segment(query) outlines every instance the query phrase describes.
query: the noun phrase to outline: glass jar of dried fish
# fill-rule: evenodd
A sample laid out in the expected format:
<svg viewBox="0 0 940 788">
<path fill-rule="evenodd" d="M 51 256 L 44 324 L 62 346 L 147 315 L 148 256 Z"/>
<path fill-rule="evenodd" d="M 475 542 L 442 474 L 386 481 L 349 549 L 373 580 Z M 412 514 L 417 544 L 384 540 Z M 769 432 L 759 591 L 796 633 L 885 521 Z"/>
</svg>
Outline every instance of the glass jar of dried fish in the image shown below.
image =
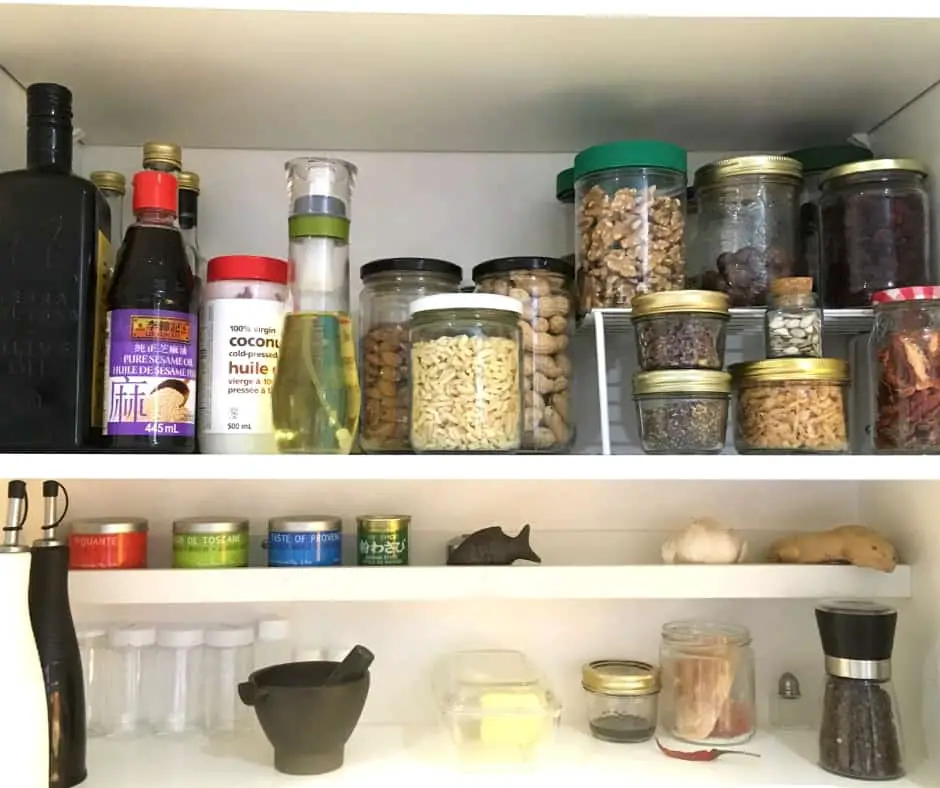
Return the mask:
<svg viewBox="0 0 940 788">
<path fill-rule="evenodd" d="M 659 720 L 663 729 L 675 738 L 692 743 L 713 746 L 739 745 L 752 738 L 756 729 L 754 658 L 749 630 L 739 625 L 694 621 L 679 621 L 665 624 L 662 631 L 660 662 L 662 687 Z"/>
</svg>

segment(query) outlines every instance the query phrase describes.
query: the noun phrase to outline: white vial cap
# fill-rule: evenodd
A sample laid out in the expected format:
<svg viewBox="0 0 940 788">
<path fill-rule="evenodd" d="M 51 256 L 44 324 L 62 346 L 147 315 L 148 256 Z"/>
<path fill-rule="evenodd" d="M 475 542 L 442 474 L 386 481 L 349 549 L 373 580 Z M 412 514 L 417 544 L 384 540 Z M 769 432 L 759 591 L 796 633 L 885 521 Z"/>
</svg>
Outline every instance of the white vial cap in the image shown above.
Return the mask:
<svg viewBox="0 0 940 788">
<path fill-rule="evenodd" d="M 76 634 L 78 640 L 90 640 L 105 636 L 107 632 L 106 628 L 103 626 L 88 624 L 90 625 L 81 625 L 77 627 Z"/>
<path fill-rule="evenodd" d="M 258 622 L 258 640 L 266 642 L 287 640 L 290 636 L 290 623 L 287 619 L 274 618 L 272 619 L 265 619 Z"/>
<path fill-rule="evenodd" d="M 171 628 L 161 629 L 157 632 L 157 645 L 164 648 L 182 649 L 183 648 L 193 648 L 202 645 L 204 641 L 204 630 L 200 628 L 188 627 L 169 627 Z"/>
<path fill-rule="evenodd" d="M 205 635 L 205 642 L 207 646 L 218 648 L 234 648 L 248 646 L 252 645 L 254 641 L 254 632 L 252 627 L 234 626 L 225 626 L 208 630 Z"/>
<path fill-rule="evenodd" d="M 111 631 L 109 640 L 111 648 L 142 648 L 154 645 L 156 640 L 156 630 L 152 627 L 144 627 L 133 625 L 126 627 L 118 628 Z"/>
</svg>

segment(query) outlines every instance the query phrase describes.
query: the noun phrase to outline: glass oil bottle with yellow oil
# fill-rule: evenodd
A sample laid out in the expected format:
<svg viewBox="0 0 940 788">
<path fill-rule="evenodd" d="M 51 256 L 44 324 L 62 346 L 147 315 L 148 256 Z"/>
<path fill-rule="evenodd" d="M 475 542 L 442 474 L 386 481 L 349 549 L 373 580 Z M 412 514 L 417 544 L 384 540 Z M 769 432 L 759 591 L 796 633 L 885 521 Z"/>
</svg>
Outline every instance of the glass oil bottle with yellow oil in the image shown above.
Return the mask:
<svg viewBox="0 0 940 788">
<path fill-rule="evenodd" d="M 285 453 L 347 454 L 353 449 L 358 425 L 360 409 L 360 389 L 356 364 L 356 347 L 350 319 L 350 284 L 348 246 L 351 215 L 351 201 L 357 173 L 356 165 L 337 159 L 308 157 L 292 159 L 285 164 L 289 205 L 290 261 L 292 270 L 291 303 L 284 325 L 272 395 L 273 421 L 278 452 Z"/>
</svg>

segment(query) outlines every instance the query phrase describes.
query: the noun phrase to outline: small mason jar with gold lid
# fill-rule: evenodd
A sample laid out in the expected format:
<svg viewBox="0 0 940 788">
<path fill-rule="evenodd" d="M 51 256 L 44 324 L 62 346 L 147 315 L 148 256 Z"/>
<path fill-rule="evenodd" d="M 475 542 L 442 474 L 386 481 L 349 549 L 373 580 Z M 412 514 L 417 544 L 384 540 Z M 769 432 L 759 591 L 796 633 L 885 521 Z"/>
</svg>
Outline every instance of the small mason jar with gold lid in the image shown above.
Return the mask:
<svg viewBox="0 0 940 788">
<path fill-rule="evenodd" d="M 658 670 L 651 665 L 640 661 L 611 659 L 592 661 L 582 666 L 582 686 L 586 693 L 587 713 L 590 731 L 599 740 L 616 743 L 636 743 L 649 740 L 654 735 L 657 724 L 660 683 Z"/>
<path fill-rule="evenodd" d="M 721 160 L 704 166 L 696 171 L 694 181 L 698 209 L 695 239 L 690 254 L 689 287 L 725 292 L 729 297 L 732 307 L 764 306 L 770 282 L 778 278 L 795 275 L 799 248 L 799 219 L 802 166 L 796 159 L 774 155 L 754 155 Z"/>
</svg>

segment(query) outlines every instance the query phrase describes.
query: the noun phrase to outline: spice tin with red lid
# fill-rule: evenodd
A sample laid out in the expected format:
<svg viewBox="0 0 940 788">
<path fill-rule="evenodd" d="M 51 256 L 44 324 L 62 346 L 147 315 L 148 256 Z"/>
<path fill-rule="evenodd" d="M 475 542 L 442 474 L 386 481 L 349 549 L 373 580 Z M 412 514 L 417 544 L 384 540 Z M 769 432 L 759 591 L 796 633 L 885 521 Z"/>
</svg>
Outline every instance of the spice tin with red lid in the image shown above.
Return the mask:
<svg viewBox="0 0 940 788">
<path fill-rule="evenodd" d="M 138 569 L 147 567 L 148 522 L 145 518 L 121 517 L 91 518 L 75 520 L 70 523 L 69 538 L 70 569 Z"/>
</svg>

